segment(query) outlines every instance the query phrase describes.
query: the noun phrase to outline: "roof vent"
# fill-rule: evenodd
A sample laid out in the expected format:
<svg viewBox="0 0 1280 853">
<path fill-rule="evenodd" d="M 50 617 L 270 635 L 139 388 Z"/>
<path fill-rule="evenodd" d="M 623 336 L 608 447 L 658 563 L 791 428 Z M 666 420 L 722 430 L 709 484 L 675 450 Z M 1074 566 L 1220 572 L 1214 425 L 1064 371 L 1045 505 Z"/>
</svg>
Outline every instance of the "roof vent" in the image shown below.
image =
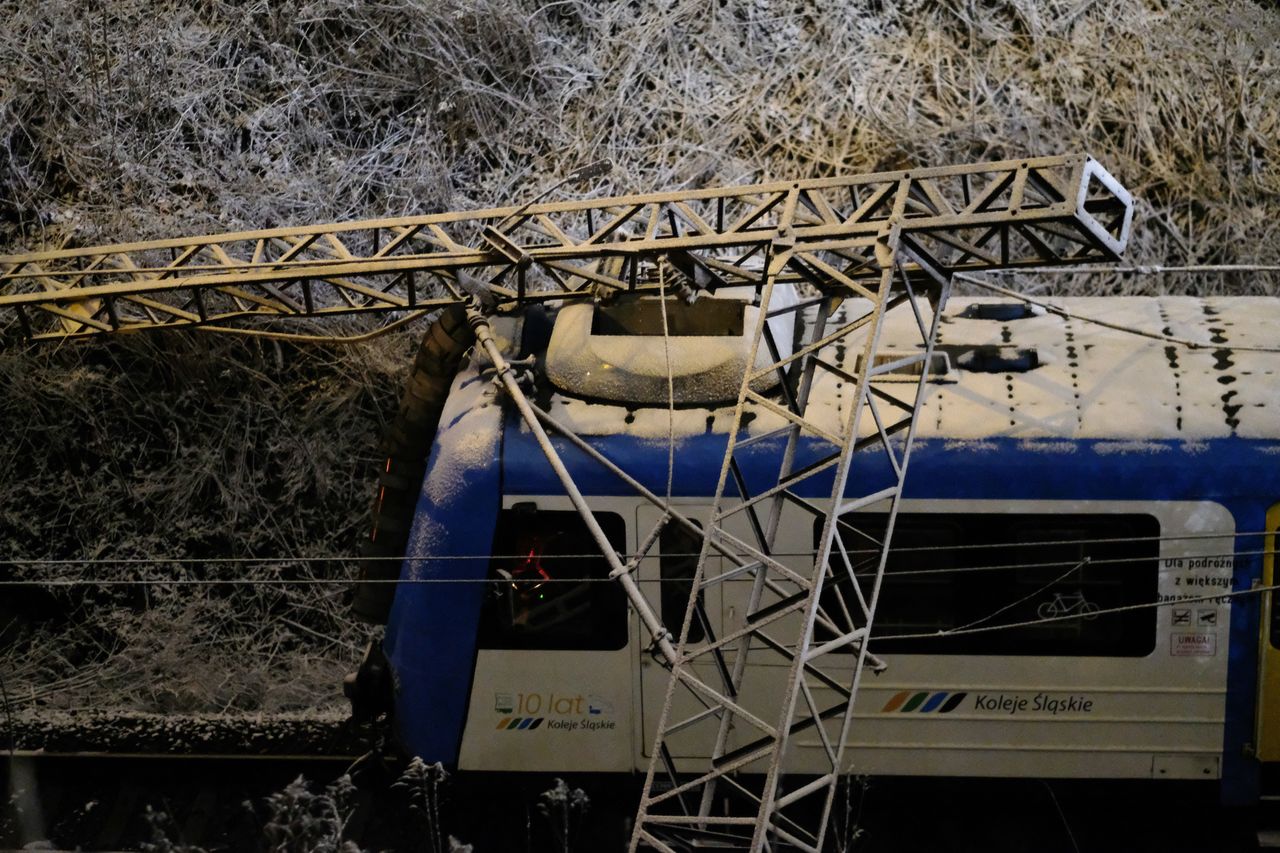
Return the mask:
<svg viewBox="0 0 1280 853">
<path fill-rule="evenodd" d="M 704 296 L 691 304 L 671 297 L 665 300 L 667 336 L 663 334 L 663 301 L 658 297 L 622 297 L 608 305 L 572 304 L 562 307 L 558 313 L 546 355 L 546 375 L 562 391 L 587 398 L 638 405 L 667 405 L 669 368 L 675 404 L 706 405 L 735 399 L 748 366 L 752 339 L 759 319 L 759 308 L 740 298 L 724 297 L 720 293 L 713 297 Z M 790 355 L 795 315 L 787 313 L 767 321 L 781 358 Z M 776 385 L 779 378 L 772 371 L 751 382 L 753 390 L 763 393 Z M 755 370 L 762 369 L 772 361 L 768 346 L 762 342 L 756 354 Z M 794 304 L 794 293 L 781 293 L 775 286 L 774 305 Z"/>
<path fill-rule="evenodd" d="M 673 337 L 741 337 L 744 333 L 744 315 L 747 304 L 733 299 L 702 299 L 690 304 L 681 299 L 667 298 L 666 303 L 666 318 L 667 334 Z M 661 300 L 643 298 L 595 306 L 590 335 L 597 336 L 663 336 L 663 308 Z"/>
<path fill-rule="evenodd" d="M 952 363 L 961 370 L 976 373 L 1018 373 L 1027 372 L 1040 366 L 1041 362 L 1038 351 L 1034 348 L 1021 348 L 1010 346 L 986 345 L 938 345 L 936 349 L 947 353 Z"/>
<path fill-rule="evenodd" d="M 877 353 L 874 357 L 872 377 L 874 381 L 895 382 L 916 382 L 924 371 L 924 362 L 923 353 L 916 351 L 889 351 Z M 952 372 L 952 366 L 948 353 L 935 349 L 929 366 L 928 375 L 934 382 L 947 380 Z M 859 368 L 862 363 L 862 357 L 858 356 Z"/>
<path fill-rule="evenodd" d="M 1024 302 L 990 302 L 978 303 L 968 304 L 960 316 L 969 319 L 975 319 L 1005 322 L 1044 315 L 1045 311 L 1040 307 Z"/>
</svg>

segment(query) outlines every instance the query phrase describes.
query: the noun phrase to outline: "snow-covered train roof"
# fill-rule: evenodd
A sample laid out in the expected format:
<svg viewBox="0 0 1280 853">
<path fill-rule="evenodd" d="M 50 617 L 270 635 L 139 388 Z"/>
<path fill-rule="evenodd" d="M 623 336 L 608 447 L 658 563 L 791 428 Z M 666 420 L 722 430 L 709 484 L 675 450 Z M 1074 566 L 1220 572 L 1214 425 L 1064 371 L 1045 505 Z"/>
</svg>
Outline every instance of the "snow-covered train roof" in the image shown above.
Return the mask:
<svg viewBox="0 0 1280 853">
<path fill-rule="evenodd" d="M 1204 344 L 1204 348 L 1192 348 L 1046 312 L 1015 319 L 983 319 L 1002 312 L 977 306 L 1022 304 L 982 298 L 954 298 L 946 306 L 937 344 L 952 358 L 953 369 L 930 380 L 917 428 L 917 436 L 962 439 L 992 438 L 1157 440 L 1161 439 L 1280 438 L 1280 354 L 1237 351 L 1238 347 L 1271 347 L 1280 344 L 1280 299 L 1253 297 L 1096 297 L 1092 298 L 1044 298 L 1044 303 L 1081 318 L 1096 318 L 1122 327 Z M 557 392 L 551 402 L 554 417 L 581 434 L 666 438 L 672 419 L 676 436 L 727 431 L 732 418 L 733 405 L 677 409 L 671 417 L 663 406 L 633 407 L 594 402 Z M 852 389 L 832 375 L 819 370 L 809 414 L 831 429 L 847 415 Z M 881 341 L 882 354 L 912 346 L 910 311 L 891 311 Z M 755 435 L 783 425 L 777 415 L 748 405 L 748 431 Z M 911 392 L 910 382 L 887 380 L 878 387 L 904 397 Z M 834 353 L 843 366 L 853 370 L 858 345 Z M 854 317 L 862 311 L 853 303 L 844 309 Z M 999 346 L 997 360 L 986 359 Z"/>
</svg>

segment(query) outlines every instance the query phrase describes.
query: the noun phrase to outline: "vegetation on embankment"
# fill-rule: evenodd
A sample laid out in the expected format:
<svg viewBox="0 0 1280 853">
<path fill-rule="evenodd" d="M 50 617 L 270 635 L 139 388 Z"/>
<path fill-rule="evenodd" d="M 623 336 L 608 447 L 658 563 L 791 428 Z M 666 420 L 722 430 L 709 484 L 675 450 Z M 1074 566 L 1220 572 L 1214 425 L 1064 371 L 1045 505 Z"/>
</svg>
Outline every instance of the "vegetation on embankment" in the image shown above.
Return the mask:
<svg viewBox="0 0 1280 853">
<path fill-rule="evenodd" d="M 0 242 L 4 251 L 488 205 L 525 199 L 573 168 L 606 157 L 616 168 L 583 192 L 603 193 L 842 173 L 1080 150 L 1095 154 L 1139 199 L 1129 261 L 1146 264 L 1280 263 L 1280 13 L 1248 0 L 1007 0 L 989 5 L 956 0 L 823 4 L 812 0 L 653 4 L 518 0 L 327 0 L 233 3 L 222 0 L 51 0 L 12 7 L 0 35 Z M 378 435 L 411 359 L 411 331 L 352 348 L 294 347 L 186 333 L 0 354 L 0 558 L 40 561 L 0 567 L 5 576 L 35 579 L 345 578 L 352 564 L 296 558 L 351 557 L 368 519 Z M 346 616 L 341 586 L 174 586 L 87 586 L 10 595 L 0 665 L 15 701 L 164 710 L 287 709 L 335 700 L 337 675 L 351 664 L 364 631 Z M 1035 283 L 1057 292 L 1277 292 L 1278 274 L 1228 276 L 1078 276 Z M 177 563 L 209 558 L 254 558 L 251 563 Z"/>
</svg>

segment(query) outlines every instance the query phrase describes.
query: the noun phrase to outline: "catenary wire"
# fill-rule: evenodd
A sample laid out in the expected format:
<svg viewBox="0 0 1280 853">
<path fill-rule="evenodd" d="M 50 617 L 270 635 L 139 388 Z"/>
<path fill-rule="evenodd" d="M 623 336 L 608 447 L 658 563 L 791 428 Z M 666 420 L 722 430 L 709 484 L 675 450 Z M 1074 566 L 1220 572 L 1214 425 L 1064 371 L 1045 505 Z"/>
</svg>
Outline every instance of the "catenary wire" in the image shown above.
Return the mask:
<svg viewBox="0 0 1280 853">
<path fill-rule="evenodd" d="M 901 570 L 892 572 L 893 576 L 904 576 L 938 574 L 955 574 L 992 571 L 1054 567 L 1067 564 L 1070 560 L 1010 563 L 930 569 Z M 1167 559 L 1207 559 L 1224 560 L 1231 557 L 1273 553 L 1269 550 L 1248 551 L 1236 551 L 1174 555 L 1145 555 L 1134 557 L 1118 557 L 1094 560 L 1094 564 L 1134 563 Z M 548 559 L 600 559 L 600 554 L 558 555 L 543 555 Z M 574 582 L 600 580 L 611 580 L 608 578 L 562 578 L 545 580 L 540 582 Z M 419 579 L 434 582 L 473 582 L 481 579 L 453 578 Z M 523 560 L 527 555 L 500 555 L 482 559 L 505 560 Z M 683 552 L 664 556 L 686 558 L 699 556 L 693 552 Z M 799 556 L 812 557 L 813 551 L 790 554 L 775 554 L 775 556 Z M 260 562 L 301 563 L 305 560 L 290 561 L 266 560 Z M 324 582 L 345 582 L 345 578 L 328 578 Z M 137 580 L 138 583 L 162 583 L 166 581 Z M 1179 569 L 1160 569 L 1160 573 L 1170 573 Z M 49 581 L 33 580 L 24 583 L 40 584 Z M 873 555 L 879 552 L 862 551 L 854 553 Z M 669 581 L 687 583 L 688 579 L 678 579 Z M 873 573 L 859 572 L 854 574 L 866 576 Z M 376 582 L 399 582 L 394 580 Z M 495 582 L 504 581 L 499 577 Z M 354 562 L 359 558 L 350 558 Z"/>
<path fill-rule="evenodd" d="M 1160 600 L 1100 609 L 1092 613 L 1091 618 L 1155 608 L 1201 603 L 1220 603 L 1225 599 L 1233 599 L 1268 593 L 1280 590 L 1280 584 L 1241 589 L 1168 600 Z M 923 639 L 935 639 L 1032 627 L 1049 623 L 1074 620 L 1082 617 L 1074 613 L 998 625 L 969 627 L 928 632 L 901 634 L 872 634 L 871 644 L 877 641 Z"/>
<path fill-rule="evenodd" d="M 1023 569 L 1050 568 L 1071 563 L 1071 559 L 1052 561 L 992 564 L 931 569 L 900 570 L 889 573 L 895 576 L 906 576 L 940 574 L 952 574 Z M 1151 555 L 1097 559 L 1092 562 L 1096 565 L 1158 561 L 1165 559 L 1208 559 L 1223 560 L 1233 557 L 1273 553 L 1269 550 L 1217 552 L 1205 554 Z M 482 580 L 505 582 L 504 578 L 488 579 L 460 578 L 419 579 L 414 582 L 476 582 Z M 544 578 L 538 583 L 606 581 L 610 578 Z M 552 555 L 543 555 L 547 559 L 600 559 L 600 554 L 578 555 Z M 523 560 L 528 555 L 502 555 L 491 558 L 495 560 Z M 696 552 L 682 552 L 663 556 L 683 558 L 698 557 Z M 20 581 L 24 584 L 54 583 L 54 581 L 34 579 Z M 163 579 L 156 580 L 136 579 L 135 583 L 166 583 Z M 673 578 L 662 582 L 687 583 L 688 578 Z M 347 582 L 347 578 L 325 578 L 323 582 Z M 306 561 L 284 561 L 268 560 L 263 563 L 298 563 Z M 789 555 L 811 557 L 814 551 Z M 1179 569 L 1161 569 L 1160 574 L 1171 573 Z M 874 572 L 854 572 L 860 576 L 871 576 Z M 368 582 L 395 583 L 400 581 L 394 580 L 372 581 Z M 873 554 L 870 550 L 858 553 Z M 773 556 L 788 556 L 782 553 Z M 351 558 L 352 563 L 359 558 Z M 97 583 L 91 580 L 84 583 Z M 1226 568 L 1220 566 L 1207 568 Z"/>
<path fill-rule="evenodd" d="M 1052 623 L 1080 619 L 1080 615 L 1075 613 L 997 625 L 979 625 L 928 632 L 872 635 L 871 642 L 895 640 L 934 639 L 1013 630 Z M 1224 600 L 1242 598 L 1280 590 L 1280 585 L 1270 585 L 1241 590 L 1229 590 L 1168 600 L 1160 600 L 1100 609 L 1090 615 L 1098 617 L 1149 609 L 1200 603 L 1220 603 Z M 612 582 L 606 578 L 589 580 Z M 4 581 L 0 585 L 7 585 Z"/>
<path fill-rule="evenodd" d="M 659 301 L 661 310 L 668 404 L 668 449 L 666 491 L 666 506 L 670 507 L 673 492 L 675 445 L 674 420 L 674 383 L 670 352 L 667 301 L 666 303 L 665 263 L 658 263 L 659 289 Z"/>
<path fill-rule="evenodd" d="M 1206 343 L 1136 328 L 1130 327 L 1093 317 L 1076 314 L 1046 302 L 991 283 L 968 274 L 956 273 L 955 278 L 1010 298 L 1015 299 L 1040 308 L 1063 318 L 1100 326 L 1113 330 L 1191 349 L 1229 349 L 1236 352 L 1248 352 L 1280 354 L 1280 348 L 1248 345 Z"/>
<path fill-rule="evenodd" d="M 524 554 L 471 554 L 467 555 L 414 555 L 369 557 L 349 556 L 309 556 L 303 555 L 264 557 L 213 557 L 207 558 L 185 557 L 136 557 L 76 559 L 72 558 L 0 558 L 0 566 L 27 565 L 76 565 L 97 564 L 114 565 L 189 564 L 202 565 L 206 564 L 297 563 L 341 562 L 372 560 L 406 562 L 457 561 L 523 559 Z M 1042 547 L 1062 545 L 1113 544 L 1235 538 L 1272 535 L 1275 531 L 1261 530 L 1123 537 L 1062 539 L 1029 542 L 1019 541 L 949 545 L 891 547 L 892 553 L 993 549 L 1019 547 Z M 599 553 L 553 554 L 556 559 L 598 559 Z M 776 551 L 774 556 L 810 556 L 813 551 Z M 848 554 L 879 555 L 879 549 L 845 549 Z M 666 552 L 665 557 L 697 557 L 699 552 Z"/>
<path fill-rule="evenodd" d="M 1096 265 L 1091 266 L 1031 267 L 990 270 L 992 274 L 1021 276 L 1027 274 L 1112 274 L 1117 273 L 1150 275 L 1172 273 L 1190 273 L 1194 274 L 1213 273 L 1229 274 L 1239 272 L 1280 272 L 1280 265 L 1260 264 L 1204 264 L 1200 265 L 1114 265 L 1110 266 Z"/>
<path fill-rule="evenodd" d="M 0 579 L 0 586 L 64 586 L 183 585 L 311 585 L 346 584 L 354 582 L 352 578 L 334 577 L 330 578 L 233 578 L 221 579 L 199 578 L 148 579 Z M 895 571 L 888 574 L 893 577 L 964 574 L 968 573 L 1054 568 L 1079 562 L 1072 559 L 1034 563 L 998 564 L 983 566 Z M 506 578 L 433 578 L 367 579 L 362 583 L 419 585 L 442 584 L 497 584 L 522 583 Z M 1277 549 L 1260 549 L 1198 554 L 1176 555 L 1181 559 L 1219 559 L 1277 554 Z M 537 584 L 574 583 L 614 583 L 614 579 L 606 577 L 539 578 Z M 1164 557 L 1147 555 L 1139 557 L 1112 558 L 1092 560 L 1091 565 L 1110 565 L 1161 561 Z M 689 578 L 646 579 L 645 583 L 689 583 Z M 1175 569 L 1158 569 L 1157 574 L 1170 574 L 1176 571 L 1186 571 L 1186 567 Z M 856 573 L 865 577 L 874 576 L 874 572 Z"/>
<path fill-rule="evenodd" d="M 1037 597 L 1065 579 L 1070 575 L 1088 564 L 1091 561 L 1087 558 L 1077 562 L 1065 572 L 1018 599 L 1004 605 L 978 619 L 961 626 L 962 629 L 974 628 L 993 619 L 1001 614 L 1029 601 Z"/>
</svg>

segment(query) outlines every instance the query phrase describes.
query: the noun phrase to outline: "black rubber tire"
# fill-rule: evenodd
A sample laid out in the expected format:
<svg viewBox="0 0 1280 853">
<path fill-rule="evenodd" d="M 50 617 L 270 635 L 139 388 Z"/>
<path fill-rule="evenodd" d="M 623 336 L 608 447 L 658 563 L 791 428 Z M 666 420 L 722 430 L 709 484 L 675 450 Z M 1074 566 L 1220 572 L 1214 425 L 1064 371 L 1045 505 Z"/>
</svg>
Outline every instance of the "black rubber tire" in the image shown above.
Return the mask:
<svg viewBox="0 0 1280 853">
<path fill-rule="evenodd" d="M 395 584 L 386 582 L 398 579 L 407 543 L 429 454 L 447 396 L 462 358 L 475 340 L 463 306 L 450 306 L 442 311 L 424 334 L 395 417 L 387 427 L 380 446 L 385 456 L 374 502 L 372 531 L 359 547 L 361 575 L 353 603 L 354 615 L 371 624 L 385 624 L 394 598 Z"/>
</svg>

